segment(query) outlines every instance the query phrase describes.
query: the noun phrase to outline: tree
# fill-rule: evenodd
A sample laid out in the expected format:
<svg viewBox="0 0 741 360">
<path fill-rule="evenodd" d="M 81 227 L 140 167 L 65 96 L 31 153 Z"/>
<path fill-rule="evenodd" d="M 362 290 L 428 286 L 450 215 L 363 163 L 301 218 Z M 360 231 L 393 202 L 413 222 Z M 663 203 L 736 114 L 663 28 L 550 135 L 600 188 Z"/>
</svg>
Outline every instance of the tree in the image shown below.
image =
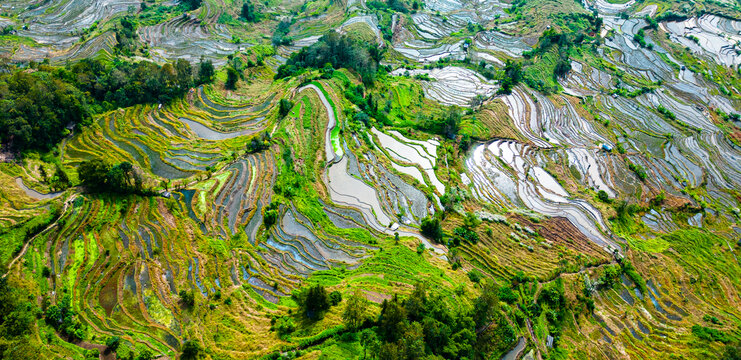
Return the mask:
<svg viewBox="0 0 741 360">
<path fill-rule="evenodd" d="M 481 294 L 474 302 L 473 318 L 474 318 L 477 327 L 483 327 L 496 320 L 499 315 L 500 310 L 498 294 L 497 296 L 498 291 L 492 283 L 487 283 L 482 288 Z"/>
<path fill-rule="evenodd" d="M 267 229 L 273 226 L 277 221 L 278 214 L 277 210 L 273 209 L 272 209 L 265 211 L 263 222 L 263 223 Z"/>
<path fill-rule="evenodd" d="M 258 22 L 260 17 L 260 14 L 256 11 L 254 6 L 251 1 L 252 0 L 246 0 L 243 4 L 241 12 L 241 17 L 245 19 L 246 21 L 251 22 Z"/>
<path fill-rule="evenodd" d="M 54 165 L 56 168 L 51 183 L 53 189 L 57 190 L 61 189 L 65 189 L 70 186 L 70 181 L 67 173 L 63 170 L 59 164 Z"/>
<path fill-rule="evenodd" d="M 195 299 L 194 295 L 192 291 L 180 290 L 179 295 L 180 298 L 183 304 L 188 307 L 193 307 L 195 303 Z"/>
<path fill-rule="evenodd" d="M 183 0 L 182 2 L 188 9 L 193 10 L 197 9 L 201 6 L 202 2 L 202 0 Z"/>
<path fill-rule="evenodd" d="M 66 135 L 66 126 L 86 122 L 90 117 L 90 111 L 84 93 L 77 88 L 67 80 L 60 78 L 49 68 L 43 67 L 38 71 L 29 73 L 19 70 L 11 74 L 0 74 L 0 141 L 15 151 L 20 151 L 30 149 L 49 150 Z"/>
<path fill-rule="evenodd" d="M 425 217 L 421 223 L 421 231 L 423 235 L 437 242 L 441 242 L 443 235 L 443 231 L 439 219 L 435 218 Z"/>
<path fill-rule="evenodd" d="M 177 76 L 177 86 L 182 89 L 189 89 L 193 84 L 193 78 L 192 74 L 193 70 L 189 61 L 182 59 L 178 59 L 175 64 L 175 69 Z"/>
<path fill-rule="evenodd" d="M 185 360 L 198 359 L 199 356 L 202 350 L 201 343 L 197 340 L 187 340 L 183 345 L 181 350 L 182 354 L 181 359 Z"/>
<path fill-rule="evenodd" d="M 427 300 L 427 286 L 421 282 L 416 283 L 413 291 L 408 298 L 405 303 L 405 308 L 408 314 L 408 317 L 412 320 L 421 320 L 426 312 Z"/>
<path fill-rule="evenodd" d="M 283 19 L 277 26 L 272 38 L 272 43 L 275 47 L 282 45 L 289 45 L 293 42 L 292 38 L 286 35 L 290 32 L 290 27 L 291 23 Z"/>
<path fill-rule="evenodd" d="M 117 336 L 111 336 L 113 337 L 109 337 L 106 341 L 106 347 L 112 351 L 116 351 L 120 345 L 120 338 Z"/>
<path fill-rule="evenodd" d="M 329 296 L 325 288 L 321 284 L 317 284 L 302 290 L 298 295 L 296 300 L 299 304 L 302 311 L 308 319 L 318 319 L 322 317 L 324 312 L 330 308 L 330 301 Z"/>
<path fill-rule="evenodd" d="M 201 60 L 199 65 L 198 78 L 199 76 L 198 83 L 201 84 L 207 84 L 212 82 L 215 74 L 215 70 L 211 60 Z"/>
<path fill-rule="evenodd" d="M 379 342 L 377 336 L 375 332 L 369 329 L 364 329 L 360 334 L 360 343 L 363 348 L 364 354 L 363 352 L 363 357 L 365 360 L 367 353 L 369 349 L 372 354 L 378 353 L 379 349 Z"/>
<path fill-rule="evenodd" d="M 281 118 L 285 117 L 290 111 L 292 107 L 293 108 L 294 104 L 292 101 L 285 99 L 281 99 L 279 103 L 279 114 Z"/>
<path fill-rule="evenodd" d="M 395 342 L 399 337 L 407 320 L 407 314 L 406 310 L 395 294 L 391 301 L 384 300 L 381 307 L 381 313 L 379 317 L 378 324 L 379 332 L 386 341 Z"/>
<path fill-rule="evenodd" d="M 496 92 L 499 94 L 511 94 L 511 89 L 519 83 L 522 79 L 522 65 L 518 62 L 506 60 L 505 65 L 504 71 L 505 71 L 504 77 L 500 80 L 501 88 Z"/>
<path fill-rule="evenodd" d="M 78 166 L 77 173 L 82 185 L 92 190 L 102 189 L 105 185 L 106 180 L 106 176 L 111 167 L 101 159 L 92 159 L 83 162 Z"/>
<path fill-rule="evenodd" d="M 342 317 L 348 329 L 353 330 L 358 329 L 366 321 L 366 311 L 369 305 L 368 301 L 362 294 L 358 288 L 347 300 L 347 303 L 344 311 Z"/>
<path fill-rule="evenodd" d="M 342 296 L 340 292 L 335 290 L 330 293 L 329 296 L 331 306 L 335 306 L 339 304 L 342 300 Z"/>
<path fill-rule="evenodd" d="M 225 88 L 228 90 L 236 90 L 236 85 L 239 78 L 239 74 L 237 70 L 232 67 L 228 67 L 227 70 L 227 79 L 225 83 Z"/>
</svg>

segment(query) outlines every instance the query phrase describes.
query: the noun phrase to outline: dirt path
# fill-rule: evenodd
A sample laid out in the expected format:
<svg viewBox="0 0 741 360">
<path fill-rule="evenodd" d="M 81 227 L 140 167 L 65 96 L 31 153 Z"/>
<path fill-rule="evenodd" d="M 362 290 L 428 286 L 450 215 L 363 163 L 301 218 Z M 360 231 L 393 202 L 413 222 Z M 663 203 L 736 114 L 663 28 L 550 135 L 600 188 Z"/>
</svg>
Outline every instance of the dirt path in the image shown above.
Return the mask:
<svg viewBox="0 0 741 360">
<path fill-rule="evenodd" d="M 541 345 L 538 341 L 536 336 L 532 328 L 532 327 L 530 319 L 526 319 L 526 323 L 531 339 L 531 340 L 536 347 L 537 351 L 538 352 L 536 352 L 538 360 L 542 360 L 541 349 Z"/>
<path fill-rule="evenodd" d="M 55 226 L 57 222 L 55 221 L 39 232 L 25 243 L 22 248 L 18 255 L 9 262 L 7 266 L 7 270 L 2 276 L 4 279 L 11 272 L 12 268 L 25 254 L 29 246 L 36 237 L 42 234 L 50 229 Z M 77 196 L 72 195 L 64 204 L 64 206 L 59 216 L 60 219 L 67 210 L 69 206 L 76 197 Z"/>
</svg>

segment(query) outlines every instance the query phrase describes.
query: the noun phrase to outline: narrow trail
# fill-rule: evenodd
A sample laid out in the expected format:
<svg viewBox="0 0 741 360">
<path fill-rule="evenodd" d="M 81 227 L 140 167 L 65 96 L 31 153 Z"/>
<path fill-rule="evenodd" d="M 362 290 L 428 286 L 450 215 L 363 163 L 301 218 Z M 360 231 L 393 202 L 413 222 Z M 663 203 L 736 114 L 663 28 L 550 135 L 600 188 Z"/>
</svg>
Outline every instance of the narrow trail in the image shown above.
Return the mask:
<svg viewBox="0 0 741 360">
<path fill-rule="evenodd" d="M 51 229 L 52 228 L 57 225 L 57 220 L 63 216 L 67 210 L 69 206 L 74 200 L 76 197 L 76 195 L 72 195 L 64 204 L 64 206 L 56 220 L 52 222 L 43 229 L 31 238 L 26 241 L 18 255 L 9 262 L 7 266 L 7 270 L 2 276 L 2 278 L 6 278 L 8 274 L 12 271 L 13 266 L 24 256 L 29 246 L 35 238 Z"/>
</svg>

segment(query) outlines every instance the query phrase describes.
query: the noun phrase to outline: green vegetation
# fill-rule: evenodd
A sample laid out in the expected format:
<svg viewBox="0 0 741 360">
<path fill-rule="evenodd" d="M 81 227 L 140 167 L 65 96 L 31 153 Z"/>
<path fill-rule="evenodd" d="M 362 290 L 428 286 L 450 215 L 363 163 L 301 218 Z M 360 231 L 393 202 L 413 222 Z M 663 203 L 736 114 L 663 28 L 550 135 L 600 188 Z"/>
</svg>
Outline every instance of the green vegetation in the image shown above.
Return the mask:
<svg viewBox="0 0 741 360">
<path fill-rule="evenodd" d="M 710 341 L 717 341 L 725 343 L 729 342 L 730 338 L 723 331 L 698 325 L 693 325 L 691 329 L 692 333 L 699 338 L 703 340 Z"/>
<path fill-rule="evenodd" d="M 4 359 L 21 359 L 36 358 L 40 357 L 40 353 L 37 349 L 38 341 L 32 336 L 37 314 L 39 310 L 32 298 L 30 298 L 24 290 L 8 283 L 7 279 L 4 277 L 0 279 L 0 341 L 0 352 Z"/>
<path fill-rule="evenodd" d="M 301 313 L 310 319 L 316 320 L 322 318 L 327 310 L 333 305 L 329 295 L 325 289 L 320 283 L 293 293 L 292 298 L 298 303 L 301 310 Z"/>
<path fill-rule="evenodd" d="M 441 242 L 443 237 L 443 231 L 438 218 L 434 217 L 427 217 L 422 220 L 420 229 L 423 235 L 437 242 Z"/>
<path fill-rule="evenodd" d="M 114 165 L 109 164 L 100 159 L 94 159 L 81 163 L 78 169 L 78 176 L 81 182 L 88 190 L 98 192 L 111 192 L 124 194 L 131 193 L 143 194 L 144 191 L 141 177 L 131 163 L 124 162 Z"/>
<path fill-rule="evenodd" d="M 238 359 L 500 359 L 522 341 L 521 357 L 550 359 L 620 357 L 734 358 L 738 352 L 738 308 L 732 296 L 741 290 L 737 229 L 740 217 L 732 144 L 699 135 L 714 127 L 738 144 L 740 115 L 719 110 L 739 102 L 740 73 L 704 50 L 693 52 L 664 34 L 659 22 L 706 14 L 732 14 L 737 5 L 701 0 L 691 7 L 680 2 L 636 3 L 617 16 L 632 19 L 655 12 L 635 36 L 603 27 L 603 3 L 593 12 L 573 0 L 514 0 L 480 25 L 460 17 L 462 12 L 487 10 L 477 3 L 436 5 L 407 0 L 338 3 L 327 0 L 294 3 L 258 2 L 147 1 L 129 8 L 85 9 L 100 21 L 52 34 L 61 41 L 51 50 L 38 30 L 57 31 L 51 20 L 77 16 L 76 2 L 6 6 L 2 52 L 10 61 L 0 63 L 0 142 L 0 263 L 7 275 L 0 280 L 0 358 Z M 328 137 L 337 157 L 326 160 L 327 111 L 337 120 Z M 677 113 L 650 104 L 658 97 L 682 104 Z M 723 18 L 713 25 L 724 32 L 735 25 Z M 644 123 L 653 112 L 668 121 Z M 702 124 L 702 132 L 676 118 Z"/>
<path fill-rule="evenodd" d="M 241 16 L 245 21 L 254 23 L 255 22 L 259 22 L 261 18 L 261 13 L 257 12 L 254 5 L 251 0 L 246 0 L 242 6 L 241 11 Z"/>
<path fill-rule="evenodd" d="M 328 64 L 335 69 L 346 68 L 356 71 L 361 77 L 365 84 L 371 84 L 375 81 L 378 64 L 382 53 L 376 46 L 363 44 L 348 36 L 339 34 L 333 31 L 321 37 L 316 43 L 302 49 L 291 57 L 285 65 L 281 65 L 277 71 L 276 78 L 283 78 L 296 75 L 308 68 L 318 69 L 323 68 Z"/>
<path fill-rule="evenodd" d="M 54 73 L 54 69 L 44 67 L 38 71 L 32 73 L 17 71 L 12 74 L 0 74 L 0 141 L 17 150 L 34 149 L 48 150 L 68 133 L 66 126 L 85 122 L 89 123 L 90 112 L 87 107 L 85 95 L 69 82 L 64 81 L 62 77 Z"/>
</svg>

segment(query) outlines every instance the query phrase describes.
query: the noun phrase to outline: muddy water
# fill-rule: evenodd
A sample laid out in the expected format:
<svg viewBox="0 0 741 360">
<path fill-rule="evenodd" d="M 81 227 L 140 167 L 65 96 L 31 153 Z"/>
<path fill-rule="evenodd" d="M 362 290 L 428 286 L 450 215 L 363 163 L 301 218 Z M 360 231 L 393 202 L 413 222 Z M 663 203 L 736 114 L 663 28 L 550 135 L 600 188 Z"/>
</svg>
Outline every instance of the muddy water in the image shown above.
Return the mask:
<svg viewBox="0 0 741 360">
<path fill-rule="evenodd" d="M 45 193 L 41 193 L 37 191 L 26 186 L 21 177 L 17 177 L 15 181 L 18 186 L 23 190 L 26 195 L 34 199 L 39 200 L 46 200 L 55 198 L 64 193 L 62 192 Z"/>
</svg>

